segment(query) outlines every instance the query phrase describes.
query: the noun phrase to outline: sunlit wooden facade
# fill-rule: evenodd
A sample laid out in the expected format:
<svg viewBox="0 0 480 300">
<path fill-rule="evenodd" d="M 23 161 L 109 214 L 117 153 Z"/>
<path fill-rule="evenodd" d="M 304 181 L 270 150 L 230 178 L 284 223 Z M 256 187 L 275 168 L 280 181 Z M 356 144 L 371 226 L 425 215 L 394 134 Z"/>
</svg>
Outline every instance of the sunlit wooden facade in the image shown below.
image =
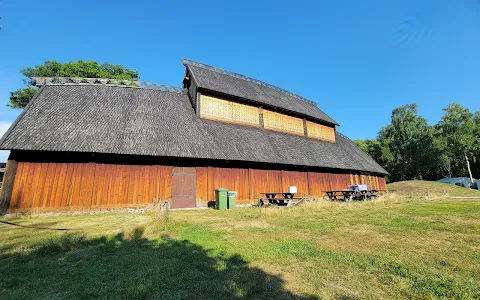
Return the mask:
<svg viewBox="0 0 480 300">
<path fill-rule="evenodd" d="M 46 163 L 18 162 L 16 177 L 12 191 L 11 199 L 8 207 L 11 211 L 36 209 L 53 210 L 114 209 L 132 207 L 141 207 L 172 198 L 172 176 L 173 166 L 149 165 L 129 165 L 90 163 Z M 196 173 L 196 188 L 195 197 L 197 206 L 204 206 L 214 199 L 214 190 L 219 187 L 224 187 L 238 192 L 238 204 L 255 204 L 260 194 L 266 191 L 286 191 L 289 186 L 297 186 L 299 194 L 320 197 L 324 196 L 326 190 L 337 190 L 346 188 L 350 184 L 365 184 L 374 189 L 386 189 L 384 177 L 379 176 L 342 174 L 301 171 L 267 170 L 246 168 L 200 167 L 195 167 Z"/>
<path fill-rule="evenodd" d="M 338 124 L 317 108 L 316 104 L 289 92 L 242 75 L 184 60 L 186 68 L 183 88 L 173 88 L 162 85 L 151 86 L 140 83 L 110 86 L 95 79 L 88 79 L 88 84 L 69 82 L 58 84 L 58 80 L 37 79 L 40 91 L 0 142 L 0 148 L 12 151 L 8 162 L 0 202 L 3 211 L 110 209 L 150 206 L 155 203 L 170 200 L 173 207 L 187 207 L 202 206 L 213 200 L 215 189 L 222 187 L 238 192 L 237 204 L 255 204 L 261 193 L 272 191 L 285 191 L 290 186 L 297 186 L 299 194 L 320 197 L 328 190 L 346 189 L 350 184 L 365 184 L 374 189 L 386 189 L 385 179 L 386 171 L 336 130 Z"/>
</svg>

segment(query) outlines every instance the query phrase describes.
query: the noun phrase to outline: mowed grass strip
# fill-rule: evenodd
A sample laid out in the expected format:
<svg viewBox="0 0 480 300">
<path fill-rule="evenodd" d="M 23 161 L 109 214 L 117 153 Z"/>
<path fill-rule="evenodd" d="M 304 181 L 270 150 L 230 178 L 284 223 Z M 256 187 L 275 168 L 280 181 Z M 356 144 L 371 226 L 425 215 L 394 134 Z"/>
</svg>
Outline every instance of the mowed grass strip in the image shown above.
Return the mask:
<svg viewBox="0 0 480 300">
<path fill-rule="evenodd" d="M 194 211 L 170 211 L 167 218 L 152 212 L 144 214 L 114 213 L 110 214 L 20 218 L 7 221 L 26 226 L 72 229 L 67 231 L 28 228 L 1 224 L 0 289 L 3 299 L 35 298 L 40 299 L 143 299 L 147 298 L 170 299 L 214 299 L 237 298 L 258 299 L 369 298 L 445 298 L 474 299 L 480 297 L 480 201 L 471 199 L 405 199 L 394 196 L 388 196 L 373 201 L 345 203 L 336 203 L 320 200 L 292 208 L 280 209 L 246 208 L 227 211 L 202 210 Z"/>
<path fill-rule="evenodd" d="M 480 191 L 457 186 L 453 184 L 449 184 L 445 183 L 428 181 L 416 180 L 411 180 L 409 181 L 402 181 L 388 184 L 387 186 L 389 190 L 396 190 L 396 193 L 407 196 L 439 197 L 457 196 L 462 197 L 480 197 Z"/>
</svg>

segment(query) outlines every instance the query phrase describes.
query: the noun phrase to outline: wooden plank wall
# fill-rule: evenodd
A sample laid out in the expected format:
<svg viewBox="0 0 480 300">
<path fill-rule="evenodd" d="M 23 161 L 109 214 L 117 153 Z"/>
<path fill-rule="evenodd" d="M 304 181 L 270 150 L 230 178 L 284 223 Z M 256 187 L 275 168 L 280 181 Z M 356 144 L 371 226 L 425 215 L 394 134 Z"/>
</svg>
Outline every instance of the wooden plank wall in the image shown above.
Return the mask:
<svg viewBox="0 0 480 300">
<path fill-rule="evenodd" d="M 278 170 L 261 170 L 249 169 L 249 188 L 249 192 L 250 198 L 239 198 L 238 202 L 242 203 L 246 202 L 251 199 L 258 198 L 262 192 L 269 191 L 282 191 L 282 171 Z"/>
<path fill-rule="evenodd" d="M 214 190 L 221 187 L 238 192 L 237 199 L 237 203 L 242 204 L 251 204 L 256 202 L 261 193 L 279 191 L 287 191 L 288 186 L 297 186 L 298 193 L 302 195 L 306 194 L 312 196 L 325 196 L 325 191 L 346 189 L 351 184 L 366 184 L 374 188 L 387 189 L 380 186 L 378 182 L 386 179 L 374 176 L 310 172 L 271 170 L 246 169 L 204 167 L 197 167 L 197 203 L 202 205 L 207 202 L 215 199 Z M 373 181 L 377 182 L 374 186 L 370 185 L 369 178 Z"/>
<path fill-rule="evenodd" d="M 383 177 L 377 177 L 379 184 L 379 189 L 382 190 L 387 190 L 386 179 Z"/>
<path fill-rule="evenodd" d="M 278 191 L 288 191 L 288 187 L 291 186 L 296 186 L 297 190 L 300 195 L 306 194 L 310 194 L 309 191 L 308 173 L 306 172 L 292 171 L 282 171 L 282 188 Z"/>
<path fill-rule="evenodd" d="M 39 163 L 19 162 L 10 204 L 10 209 L 52 208 L 57 209 L 85 209 L 98 207 L 137 206 L 148 204 L 152 204 L 154 200 L 163 200 L 171 197 L 172 166 L 144 166 L 86 163 Z"/>
<path fill-rule="evenodd" d="M 330 178 L 328 173 L 308 172 L 308 176 L 310 192 L 309 194 L 313 196 L 320 196 L 324 195 L 324 191 L 333 189 L 331 187 Z"/>
<path fill-rule="evenodd" d="M 69 209 L 112 208 L 130 206 L 141 206 L 151 204 L 155 201 L 163 200 L 171 198 L 172 173 L 173 166 L 124 165 L 89 163 L 41 163 L 19 162 L 13 186 L 9 209 L 52 209 L 56 210 Z M 240 204 L 248 204 L 255 203 L 262 193 L 275 191 L 279 192 L 287 191 L 288 186 L 297 186 L 299 195 L 324 196 L 326 190 L 337 190 L 347 188 L 349 184 L 367 184 L 369 188 L 386 189 L 385 179 L 381 177 L 360 175 L 293 171 L 228 168 L 202 167 L 196 167 L 196 192 L 197 204 L 203 205 L 207 202 L 215 199 L 215 189 L 222 187 L 239 192 L 236 201 Z"/>
<path fill-rule="evenodd" d="M 205 202 L 209 200 L 213 200 L 215 197 L 215 189 L 222 187 L 239 192 L 237 198 L 245 199 L 249 199 L 249 169 L 220 168 L 204 167 L 197 167 L 197 183 L 196 185 L 197 201 L 201 202 Z"/>
</svg>

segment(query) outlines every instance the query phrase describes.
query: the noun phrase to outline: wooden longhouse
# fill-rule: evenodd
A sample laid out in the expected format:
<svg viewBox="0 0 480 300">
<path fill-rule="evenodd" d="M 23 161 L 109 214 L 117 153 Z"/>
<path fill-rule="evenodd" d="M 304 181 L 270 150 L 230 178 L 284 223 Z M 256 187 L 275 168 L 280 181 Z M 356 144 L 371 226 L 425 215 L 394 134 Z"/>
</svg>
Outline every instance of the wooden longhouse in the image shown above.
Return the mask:
<svg viewBox="0 0 480 300">
<path fill-rule="evenodd" d="M 297 186 L 300 195 L 324 196 L 326 190 L 347 188 L 349 184 L 367 184 L 369 188 L 386 189 L 385 180 L 386 171 L 352 142 L 336 130 L 337 123 L 317 107 L 315 103 L 293 93 L 249 77 L 184 59 L 186 70 L 182 88 L 138 82 L 120 82 L 115 80 L 67 78 L 35 78 L 40 90 L 0 141 L 0 149 L 11 150 L 7 166 L 0 202 L 3 210 L 13 211 L 36 210 L 67 210 L 138 207 L 170 199 L 172 207 L 193 207 L 203 205 L 214 199 L 214 189 L 224 187 L 238 192 L 237 204 L 254 204 L 262 192 L 287 190 L 288 186 Z"/>
</svg>

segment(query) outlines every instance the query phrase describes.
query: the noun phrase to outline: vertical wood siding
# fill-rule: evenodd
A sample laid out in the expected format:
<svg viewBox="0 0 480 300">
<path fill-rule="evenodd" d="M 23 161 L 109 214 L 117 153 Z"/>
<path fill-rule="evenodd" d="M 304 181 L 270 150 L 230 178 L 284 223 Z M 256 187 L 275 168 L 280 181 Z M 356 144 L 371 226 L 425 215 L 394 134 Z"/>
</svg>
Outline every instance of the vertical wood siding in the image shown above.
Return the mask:
<svg viewBox="0 0 480 300">
<path fill-rule="evenodd" d="M 308 174 L 307 172 L 289 171 L 282 171 L 282 188 L 278 191 L 288 191 L 288 187 L 291 186 L 295 186 L 297 187 L 297 191 L 300 195 L 309 194 L 309 189 Z"/>
<path fill-rule="evenodd" d="M 387 190 L 386 181 L 384 177 L 377 177 L 378 179 L 379 185 L 379 189 L 382 190 Z"/>
<path fill-rule="evenodd" d="M 239 199 L 239 203 L 244 203 L 251 199 L 259 198 L 262 193 L 271 191 L 272 192 L 282 191 L 282 171 L 276 170 L 261 170 L 249 169 L 250 191 L 250 199 Z"/>
<path fill-rule="evenodd" d="M 249 194 L 249 169 L 220 168 L 206 167 L 197 167 L 197 181 L 196 185 L 197 191 L 197 201 L 202 202 L 206 202 L 215 198 L 215 189 L 222 187 L 234 191 L 238 192 L 237 199 L 250 199 Z"/>
<path fill-rule="evenodd" d="M 155 201 L 167 199 L 171 197 L 172 166 L 140 166 L 88 163 L 84 164 L 66 163 L 39 163 L 19 162 L 17 172 L 12 193 L 12 198 L 9 209 L 51 208 L 55 209 L 74 208 L 82 209 L 106 206 L 113 207 L 125 205 L 138 205 L 151 204 Z"/>
<path fill-rule="evenodd" d="M 42 163 L 18 162 L 9 209 L 83 209 L 107 207 L 112 208 L 126 206 L 143 206 L 157 201 L 171 198 L 173 166 L 118 165 L 114 164 L 82 163 Z M 345 189 L 351 184 L 366 184 L 372 189 L 386 190 L 385 178 L 371 175 L 341 174 L 293 171 L 228 168 L 196 167 L 196 195 L 197 203 L 203 205 L 207 202 L 215 199 L 215 189 L 222 187 L 238 192 L 237 203 L 242 204 L 254 204 L 263 192 L 278 192 L 287 191 L 288 186 L 297 186 L 298 195 L 325 196 L 325 191 Z"/>
<path fill-rule="evenodd" d="M 309 193 L 312 196 L 321 196 L 325 195 L 324 191 L 331 190 L 330 175 L 331 174 L 326 173 L 308 172 L 309 188 L 310 188 Z"/>
<path fill-rule="evenodd" d="M 202 204 L 215 199 L 215 189 L 222 187 L 238 192 L 237 199 L 237 203 L 242 204 L 252 204 L 256 202 L 261 193 L 270 192 L 278 192 L 287 191 L 288 186 L 297 186 L 298 193 L 303 197 L 304 194 L 317 197 L 325 196 L 325 191 L 346 189 L 351 184 L 370 184 L 368 180 L 382 180 L 385 182 L 384 178 L 373 176 L 346 174 L 341 174 L 310 172 L 270 170 L 221 168 L 207 167 L 197 167 L 197 202 Z M 376 189 L 377 184 L 371 187 Z M 379 189 L 386 189 L 385 183 L 383 188 Z"/>
</svg>

